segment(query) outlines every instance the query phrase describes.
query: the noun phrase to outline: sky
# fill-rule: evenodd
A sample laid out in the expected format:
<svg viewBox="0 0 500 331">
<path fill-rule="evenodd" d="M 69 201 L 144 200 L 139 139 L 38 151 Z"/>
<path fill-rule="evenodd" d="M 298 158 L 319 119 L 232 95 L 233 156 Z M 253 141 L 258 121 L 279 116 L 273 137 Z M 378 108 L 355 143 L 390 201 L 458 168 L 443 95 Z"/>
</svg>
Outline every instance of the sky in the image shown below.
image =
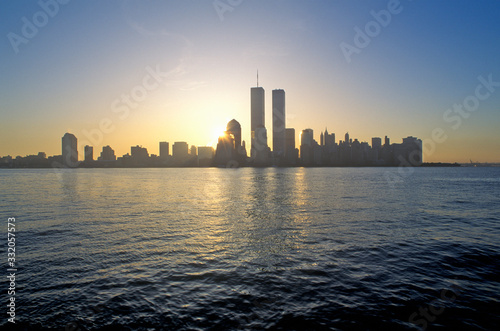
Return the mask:
<svg viewBox="0 0 500 331">
<path fill-rule="evenodd" d="M 496 0 L 472 1 L 391 0 L 387 1 L 346 0 L 177 0 L 163 1 L 115 0 L 103 1 L 51 0 L 0 2 L 0 155 L 22 156 L 44 152 L 49 156 L 61 154 L 61 139 L 66 131 L 78 137 L 80 160 L 84 145 L 93 145 L 96 158 L 104 145 L 110 145 L 118 156 L 129 153 L 131 146 L 142 145 L 152 154 L 159 154 L 159 141 L 185 141 L 194 146 L 214 146 L 229 120 L 234 118 L 241 123 L 243 138 L 250 146 L 250 88 L 256 86 L 258 69 L 259 85 L 265 89 L 268 144 L 272 147 L 272 89 L 284 89 L 286 93 L 286 124 L 296 130 L 296 145 L 301 129 L 312 128 L 317 142 L 322 129 L 335 133 L 337 143 L 348 131 L 350 137 L 371 143 L 371 138 L 388 136 L 392 143 L 400 143 L 405 136 L 416 136 L 424 141 L 424 162 L 500 162 L 500 2 Z"/>
</svg>

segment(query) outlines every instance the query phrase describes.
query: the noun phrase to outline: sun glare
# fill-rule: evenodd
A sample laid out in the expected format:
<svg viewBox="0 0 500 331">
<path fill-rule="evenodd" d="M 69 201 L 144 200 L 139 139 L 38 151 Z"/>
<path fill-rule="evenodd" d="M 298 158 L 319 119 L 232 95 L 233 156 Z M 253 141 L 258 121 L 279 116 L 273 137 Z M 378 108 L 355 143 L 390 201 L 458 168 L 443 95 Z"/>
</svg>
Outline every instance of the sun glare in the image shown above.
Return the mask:
<svg viewBox="0 0 500 331">
<path fill-rule="evenodd" d="M 223 127 L 217 127 L 212 130 L 212 134 L 211 136 L 213 141 L 212 141 L 211 145 L 215 148 L 216 144 L 217 145 L 219 137 L 223 137 L 225 134 L 225 128 Z"/>
</svg>

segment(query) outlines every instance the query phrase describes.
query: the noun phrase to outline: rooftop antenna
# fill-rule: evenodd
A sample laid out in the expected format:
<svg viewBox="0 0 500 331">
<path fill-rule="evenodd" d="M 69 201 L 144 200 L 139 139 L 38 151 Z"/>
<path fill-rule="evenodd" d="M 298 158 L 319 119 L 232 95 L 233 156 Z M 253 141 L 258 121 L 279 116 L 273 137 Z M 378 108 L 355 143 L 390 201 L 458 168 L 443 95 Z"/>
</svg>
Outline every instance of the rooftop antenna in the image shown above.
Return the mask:
<svg viewBox="0 0 500 331">
<path fill-rule="evenodd" d="M 258 80 L 258 68 L 257 71 L 257 87 L 259 87 Z"/>
</svg>

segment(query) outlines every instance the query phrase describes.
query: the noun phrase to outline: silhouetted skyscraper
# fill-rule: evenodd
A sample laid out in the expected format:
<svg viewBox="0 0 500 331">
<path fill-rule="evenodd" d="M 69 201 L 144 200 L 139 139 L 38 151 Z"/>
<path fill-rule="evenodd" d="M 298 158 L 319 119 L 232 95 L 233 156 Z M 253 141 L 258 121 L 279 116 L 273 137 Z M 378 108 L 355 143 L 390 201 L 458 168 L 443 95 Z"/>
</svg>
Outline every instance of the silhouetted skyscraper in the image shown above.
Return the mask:
<svg viewBox="0 0 500 331">
<path fill-rule="evenodd" d="M 169 152 L 169 143 L 167 142 L 160 142 L 159 145 L 159 156 L 161 159 L 165 159 L 168 158 Z"/>
<path fill-rule="evenodd" d="M 131 157 L 137 160 L 144 161 L 148 159 L 149 158 L 149 154 L 146 148 L 136 145 L 138 146 L 132 146 L 131 149 Z"/>
<path fill-rule="evenodd" d="M 269 148 L 267 144 L 267 131 L 265 127 L 265 93 L 263 87 L 253 87 L 251 90 L 251 157 L 254 165 L 261 166 L 267 165 L 268 159 Z"/>
<path fill-rule="evenodd" d="M 252 137 L 253 145 L 251 151 L 251 157 L 255 166 L 267 166 L 269 162 L 269 156 L 270 150 L 268 146 L 267 139 L 267 131 L 265 127 L 261 126 L 256 128 Z"/>
<path fill-rule="evenodd" d="M 102 151 L 99 158 L 98 157 L 98 161 L 116 161 L 116 156 L 114 151 L 109 145 L 107 146 L 103 146 Z"/>
<path fill-rule="evenodd" d="M 329 134 L 327 129 L 325 127 L 324 138 L 324 145 L 330 147 L 334 146 L 335 144 L 335 133 L 333 133 Z"/>
<path fill-rule="evenodd" d="M 285 91 L 281 89 L 276 89 L 272 91 L 273 117 L 273 151 L 275 155 L 284 155 L 285 151 L 285 130 L 286 126 L 285 99 Z"/>
<path fill-rule="evenodd" d="M 258 135 L 255 132 L 257 128 L 261 127 L 265 127 L 265 90 L 261 87 L 252 87 L 251 90 L 251 140 L 252 138 L 251 144 L 251 148 L 254 149 L 256 148 L 256 144 L 261 145 L 263 144 L 260 142 L 256 142 L 255 139 L 258 139 Z"/>
<path fill-rule="evenodd" d="M 372 140 L 372 149 L 380 150 L 382 146 L 382 142 L 381 138 L 377 137 L 373 137 Z"/>
<path fill-rule="evenodd" d="M 286 164 L 289 165 L 296 165 L 296 164 L 298 157 L 298 150 L 296 150 L 295 143 L 295 129 L 291 128 L 286 128 L 285 131 L 285 152 Z"/>
<path fill-rule="evenodd" d="M 198 156 L 199 166 L 208 166 L 212 165 L 212 163 L 214 156 L 214 151 L 213 147 L 209 146 L 199 146 L 198 149 Z"/>
<path fill-rule="evenodd" d="M 398 150 L 399 154 L 395 151 L 394 159 L 395 157 L 396 164 L 407 166 L 422 166 L 422 140 L 416 138 L 411 136 L 407 137 L 408 138 L 403 138 L 403 142 L 400 146 L 402 147 Z M 394 145 L 399 145 L 398 143 Z"/>
<path fill-rule="evenodd" d="M 241 126 L 239 122 L 234 119 L 229 122 L 228 123 L 226 129 L 227 133 L 232 134 L 234 138 L 235 144 L 235 148 L 237 148 L 242 145 L 241 144 Z"/>
<path fill-rule="evenodd" d="M 251 131 L 253 132 L 257 128 L 261 126 L 265 126 L 265 90 L 261 87 L 252 87 L 251 90 Z"/>
<path fill-rule="evenodd" d="M 286 151 L 293 150 L 295 149 L 295 129 L 293 128 L 286 128 L 285 133 L 285 139 Z"/>
<path fill-rule="evenodd" d="M 93 156 L 93 146 L 86 145 L 84 148 L 84 161 L 86 162 L 90 162 L 94 161 Z"/>
<path fill-rule="evenodd" d="M 301 146 L 303 145 L 312 146 L 314 138 L 313 137 L 313 130 L 311 129 L 304 129 L 301 134 Z"/>
<path fill-rule="evenodd" d="M 228 167 L 238 167 L 239 163 L 235 160 L 236 154 L 234 136 L 227 131 L 225 131 L 223 135 L 219 137 L 217 146 L 215 154 L 215 163 L 217 166 Z"/>
<path fill-rule="evenodd" d="M 77 143 L 77 139 L 74 135 L 70 133 L 66 133 L 62 138 L 62 161 L 64 166 L 69 167 L 74 167 L 78 166 L 78 156 Z"/>
<path fill-rule="evenodd" d="M 314 149 L 314 145 L 313 130 L 311 129 L 306 129 L 301 132 L 300 138 L 301 142 L 300 149 L 300 158 L 303 165 L 311 165 L 313 161 L 314 153 L 313 155 Z"/>
<path fill-rule="evenodd" d="M 187 159 L 189 154 L 188 151 L 189 148 L 187 143 L 185 142 L 175 142 L 172 147 L 172 154 L 175 161 L 183 162 Z"/>
<path fill-rule="evenodd" d="M 192 156 L 197 156 L 197 150 L 196 146 L 192 145 L 189 150 L 189 154 Z"/>
</svg>

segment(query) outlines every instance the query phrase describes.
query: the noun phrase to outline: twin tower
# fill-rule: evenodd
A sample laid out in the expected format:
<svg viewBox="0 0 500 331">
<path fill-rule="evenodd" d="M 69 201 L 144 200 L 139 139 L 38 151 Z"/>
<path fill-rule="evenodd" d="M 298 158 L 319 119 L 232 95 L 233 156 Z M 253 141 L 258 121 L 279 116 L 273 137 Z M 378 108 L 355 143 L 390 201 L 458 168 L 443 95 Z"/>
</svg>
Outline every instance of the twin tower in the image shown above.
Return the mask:
<svg viewBox="0 0 500 331">
<path fill-rule="evenodd" d="M 269 163 L 270 150 L 267 144 L 267 131 L 265 125 L 265 92 L 263 88 L 258 86 L 251 88 L 251 158 L 256 165 L 264 165 Z M 285 91 L 281 89 L 276 89 L 272 91 L 272 100 L 273 114 L 272 118 L 273 132 L 273 155 L 277 158 L 283 158 L 286 150 L 286 133 L 285 100 Z"/>
</svg>

